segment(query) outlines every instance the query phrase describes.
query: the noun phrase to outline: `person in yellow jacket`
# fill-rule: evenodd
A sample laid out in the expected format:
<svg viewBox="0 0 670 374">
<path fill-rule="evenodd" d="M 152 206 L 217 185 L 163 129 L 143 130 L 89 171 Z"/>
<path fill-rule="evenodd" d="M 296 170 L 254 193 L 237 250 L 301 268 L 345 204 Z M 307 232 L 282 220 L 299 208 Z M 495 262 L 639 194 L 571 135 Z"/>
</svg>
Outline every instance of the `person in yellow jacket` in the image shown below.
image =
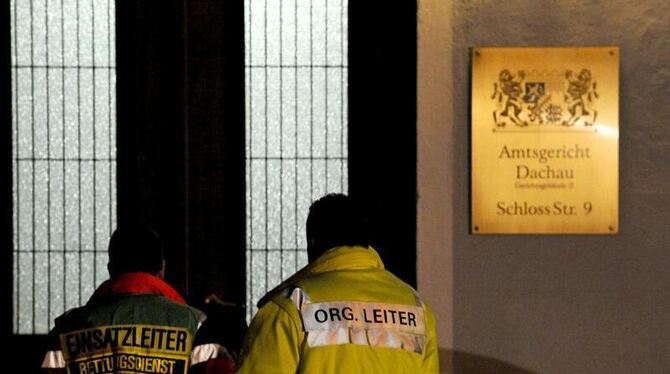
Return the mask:
<svg viewBox="0 0 670 374">
<path fill-rule="evenodd" d="M 439 373 L 438 350 L 433 313 L 413 288 L 386 270 L 377 252 L 369 245 L 366 218 L 349 196 L 332 193 L 311 204 L 307 223 L 308 257 L 309 264 L 266 295 L 258 303 L 259 309 L 251 323 L 243 345 L 238 373 L 367 373 Z"/>
</svg>

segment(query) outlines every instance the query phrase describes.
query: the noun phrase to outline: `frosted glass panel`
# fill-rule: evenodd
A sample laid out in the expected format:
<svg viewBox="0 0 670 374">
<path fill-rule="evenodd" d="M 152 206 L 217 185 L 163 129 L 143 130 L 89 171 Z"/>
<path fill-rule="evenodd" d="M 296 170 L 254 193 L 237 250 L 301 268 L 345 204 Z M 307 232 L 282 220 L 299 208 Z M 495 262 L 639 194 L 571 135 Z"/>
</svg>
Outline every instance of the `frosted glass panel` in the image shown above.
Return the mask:
<svg viewBox="0 0 670 374">
<path fill-rule="evenodd" d="M 53 326 L 53 320 L 67 309 L 82 305 L 106 277 L 107 243 L 116 223 L 116 151 L 115 146 L 116 100 L 114 16 L 114 0 L 10 0 L 12 84 L 13 228 L 14 275 L 13 280 L 13 331 L 17 334 L 44 334 Z"/>
<path fill-rule="evenodd" d="M 247 309 L 249 318 L 256 312 L 255 304 L 265 293 L 306 263 L 305 221 L 310 203 L 328 192 L 344 192 L 348 191 L 347 174 L 347 44 L 347 0 L 245 0 L 246 139 L 247 261 Z"/>
</svg>

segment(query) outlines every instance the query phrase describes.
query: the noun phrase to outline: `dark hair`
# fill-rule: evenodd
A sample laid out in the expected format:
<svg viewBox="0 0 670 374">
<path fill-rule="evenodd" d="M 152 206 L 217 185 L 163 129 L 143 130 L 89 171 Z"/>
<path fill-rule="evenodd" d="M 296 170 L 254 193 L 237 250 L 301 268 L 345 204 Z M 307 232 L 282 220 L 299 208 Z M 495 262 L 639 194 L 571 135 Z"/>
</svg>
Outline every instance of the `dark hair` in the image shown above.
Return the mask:
<svg viewBox="0 0 670 374">
<path fill-rule="evenodd" d="M 164 256 L 162 243 L 160 238 L 156 232 L 147 226 L 135 225 L 116 229 L 110 240 L 108 249 L 109 257 L 109 263 L 108 268 L 110 276 L 114 276 L 130 272 L 146 272 L 152 274 L 158 274 L 161 270 L 163 263 Z"/>
<path fill-rule="evenodd" d="M 308 256 L 311 261 L 326 251 L 334 247 L 346 245 L 351 246 L 355 245 L 364 246 L 369 246 L 367 218 L 364 212 L 353 198 L 343 194 L 329 194 L 312 203 L 310 207 L 306 225 L 308 248 Z"/>
</svg>

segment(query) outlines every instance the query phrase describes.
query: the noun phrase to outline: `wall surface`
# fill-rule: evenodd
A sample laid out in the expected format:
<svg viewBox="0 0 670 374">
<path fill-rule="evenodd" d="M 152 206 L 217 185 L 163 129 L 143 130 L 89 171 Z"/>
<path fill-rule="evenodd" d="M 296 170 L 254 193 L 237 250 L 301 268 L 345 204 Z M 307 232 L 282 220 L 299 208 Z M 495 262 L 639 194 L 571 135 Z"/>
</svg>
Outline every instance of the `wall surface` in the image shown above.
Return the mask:
<svg viewBox="0 0 670 374">
<path fill-rule="evenodd" d="M 455 1 L 419 0 L 418 107 L 418 285 L 438 314 L 442 347 L 452 352 L 454 372 L 471 373 L 495 372 L 525 373 L 666 373 L 670 364 L 670 251 L 667 247 L 670 242 L 670 168 L 667 153 L 670 149 L 670 2 L 659 0 L 631 1 Z M 592 46 L 613 45 L 621 46 L 620 139 L 620 234 L 613 236 L 532 236 L 470 235 L 469 230 L 469 119 L 470 48 L 481 46 Z"/>
<path fill-rule="evenodd" d="M 453 94 L 451 15 L 450 8 L 439 0 L 419 1 L 418 21 L 417 88 L 417 187 L 418 194 L 417 209 L 417 286 L 434 310 L 438 324 L 438 333 L 441 348 L 440 361 L 443 372 L 448 372 L 451 367 L 451 356 L 447 348 L 453 347 L 453 204 L 454 197 L 453 168 L 454 163 L 453 125 Z"/>
</svg>

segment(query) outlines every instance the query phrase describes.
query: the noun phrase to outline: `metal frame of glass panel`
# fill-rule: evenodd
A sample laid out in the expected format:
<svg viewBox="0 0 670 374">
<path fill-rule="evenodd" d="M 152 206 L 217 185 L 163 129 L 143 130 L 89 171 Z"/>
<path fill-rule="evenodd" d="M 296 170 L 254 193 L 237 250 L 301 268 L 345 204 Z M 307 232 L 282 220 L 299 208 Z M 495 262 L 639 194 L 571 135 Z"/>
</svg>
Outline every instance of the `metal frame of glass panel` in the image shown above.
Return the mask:
<svg viewBox="0 0 670 374">
<path fill-rule="evenodd" d="M 59 314 L 86 301 L 97 285 L 107 277 L 107 242 L 116 223 L 116 131 L 115 4 L 113 0 L 10 0 L 11 35 L 13 206 L 13 331 L 17 334 L 45 334 Z"/>
<path fill-rule="evenodd" d="M 249 319 L 255 312 L 255 304 L 260 297 L 307 262 L 305 231 L 305 223 L 308 209 L 311 202 L 327 193 L 348 191 L 347 106 L 348 66 L 348 2 L 344 0 L 281 1 L 277 0 L 246 0 L 245 8 L 246 135 L 247 277 L 247 314 Z"/>
</svg>

